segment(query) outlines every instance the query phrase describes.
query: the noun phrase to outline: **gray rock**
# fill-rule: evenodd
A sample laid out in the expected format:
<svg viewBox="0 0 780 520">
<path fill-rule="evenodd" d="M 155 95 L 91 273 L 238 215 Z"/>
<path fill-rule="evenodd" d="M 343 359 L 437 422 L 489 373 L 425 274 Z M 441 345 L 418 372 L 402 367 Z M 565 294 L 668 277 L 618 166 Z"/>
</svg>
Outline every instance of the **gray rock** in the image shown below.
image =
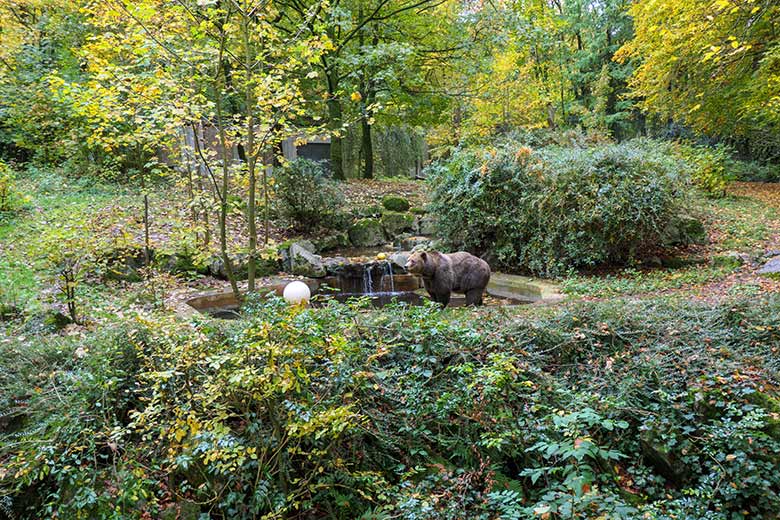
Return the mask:
<svg viewBox="0 0 780 520">
<path fill-rule="evenodd" d="M 339 269 L 345 265 L 349 264 L 349 260 L 344 257 L 336 256 L 338 257 L 328 257 L 323 259 L 322 261 L 327 273 L 330 275 L 334 275 L 338 273 Z"/>
<path fill-rule="evenodd" d="M 224 280 L 228 280 L 228 273 L 223 259 L 221 255 L 215 255 L 208 260 L 208 273 L 214 277 Z M 245 279 L 247 276 L 247 255 L 241 254 L 230 257 L 234 274 L 237 279 Z"/>
<path fill-rule="evenodd" d="M 772 258 L 778 256 L 780 256 L 780 249 L 767 249 L 762 257 L 767 259 Z"/>
<path fill-rule="evenodd" d="M 370 247 L 385 244 L 386 240 L 382 224 L 379 219 L 369 218 L 364 218 L 354 223 L 349 230 L 348 235 L 353 246 L 360 247 Z"/>
<path fill-rule="evenodd" d="M 404 213 L 389 211 L 387 211 L 382 214 L 381 221 L 382 226 L 385 232 L 388 237 L 395 237 L 407 231 L 412 231 L 415 223 L 415 219 L 413 215 L 409 213 Z"/>
<path fill-rule="evenodd" d="M 394 269 L 398 268 L 403 269 L 411 253 L 406 251 L 402 251 L 400 252 L 396 252 L 389 256 L 388 261 L 392 264 Z"/>
<path fill-rule="evenodd" d="M 767 261 L 757 272 L 759 274 L 775 277 L 780 276 L 780 256 L 775 256 Z"/>
<path fill-rule="evenodd" d="M 420 215 L 416 220 L 415 227 L 416 227 L 415 231 L 420 235 L 431 236 L 435 234 L 436 226 L 436 220 L 434 216 L 428 215 Z"/>
<path fill-rule="evenodd" d="M 340 248 L 349 246 L 350 242 L 348 234 L 345 232 L 341 232 L 335 234 L 324 236 L 316 240 L 316 251 L 310 251 L 313 253 L 318 251 L 320 252 L 329 251 Z"/>
<path fill-rule="evenodd" d="M 294 239 L 281 244 L 278 249 L 281 259 L 282 269 L 288 272 L 291 272 L 292 265 L 290 259 L 290 252 L 293 246 L 295 246 L 308 252 L 314 254 L 317 252 L 317 247 L 311 241 L 302 239 Z"/>
<path fill-rule="evenodd" d="M 423 248 L 429 245 L 431 241 L 429 237 L 413 236 L 401 240 L 400 245 L 403 250 L 411 251 L 417 248 Z"/>
<path fill-rule="evenodd" d="M 680 215 L 673 219 L 666 227 L 661 235 L 661 243 L 668 246 L 674 246 L 694 244 L 706 244 L 708 240 L 706 231 L 702 222 L 696 218 L 684 215 Z"/>
<path fill-rule="evenodd" d="M 321 257 L 312 253 L 302 245 L 295 243 L 290 246 L 289 251 L 291 274 L 316 278 L 324 277 L 327 273 Z"/>
<path fill-rule="evenodd" d="M 303 240 L 298 240 L 293 243 L 301 248 L 313 254 L 317 253 L 317 249 L 316 245 L 312 242 L 308 240 L 302 239 Z"/>
</svg>

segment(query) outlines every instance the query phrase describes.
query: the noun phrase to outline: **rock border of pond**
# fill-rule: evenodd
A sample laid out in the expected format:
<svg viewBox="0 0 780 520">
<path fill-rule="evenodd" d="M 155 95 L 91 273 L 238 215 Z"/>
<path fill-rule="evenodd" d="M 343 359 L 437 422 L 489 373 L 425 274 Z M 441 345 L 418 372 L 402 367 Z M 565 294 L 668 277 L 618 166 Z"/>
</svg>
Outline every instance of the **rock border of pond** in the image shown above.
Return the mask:
<svg viewBox="0 0 780 520">
<path fill-rule="evenodd" d="M 486 291 L 488 295 L 500 299 L 507 299 L 517 302 L 503 306 L 509 306 L 525 304 L 552 304 L 559 303 L 565 299 L 557 284 L 549 281 L 530 277 L 498 273 L 493 273 Z M 222 310 L 232 310 L 237 308 L 237 303 L 231 290 L 220 290 L 194 293 L 184 300 L 177 306 L 176 313 L 183 317 L 190 317 L 197 313 L 207 315 Z M 313 294 L 317 294 L 324 279 L 277 276 L 262 279 L 260 286 L 255 292 L 262 294 L 274 293 L 280 297 L 283 293 L 284 287 L 289 283 L 296 280 L 306 283 Z M 419 293 L 425 290 L 419 289 L 415 291 L 406 291 Z M 407 277 L 409 275 L 397 275 Z"/>
</svg>

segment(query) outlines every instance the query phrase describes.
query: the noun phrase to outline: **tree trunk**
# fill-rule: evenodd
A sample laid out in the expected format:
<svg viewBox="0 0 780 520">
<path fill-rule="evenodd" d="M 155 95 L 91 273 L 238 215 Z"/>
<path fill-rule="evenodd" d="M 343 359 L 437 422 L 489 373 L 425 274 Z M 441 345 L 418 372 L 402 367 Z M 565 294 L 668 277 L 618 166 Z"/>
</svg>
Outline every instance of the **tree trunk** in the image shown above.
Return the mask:
<svg viewBox="0 0 780 520">
<path fill-rule="evenodd" d="M 335 66 L 327 66 L 327 60 L 323 59 L 323 64 L 325 65 L 328 90 L 328 95 L 327 104 L 329 120 L 329 126 L 331 130 L 330 155 L 330 165 L 332 174 L 335 179 L 344 180 L 345 176 L 343 166 L 343 158 L 341 134 L 342 128 L 342 108 L 337 96 L 339 80 Z"/>
<path fill-rule="evenodd" d="M 342 180 L 346 179 L 343 167 L 343 161 L 342 140 L 340 135 L 342 123 L 342 112 L 340 102 L 334 97 L 330 97 L 327 102 L 331 130 L 330 155 L 330 166 L 332 174 L 335 179 Z"/>
<path fill-rule="evenodd" d="M 364 113 L 362 119 L 361 117 L 362 131 L 362 153 L 364 160 L 363 179 L 372 179 L 374 176 L 374 171 L 373 148 L 371 132 L 371 126 L 369 123 L 368 115 Z"/>
<path fill-rule="evenodd" d="M 225 266 L 225 270 L 235 299 L 240 302 L 241 298 L 231 260 L 228 253 L 227 240 L 227 220 L 230 172 L 230 161 L 227 137 L 223 117 L 222 76 L 218 70 L 215 85 L 215 105 L 221 152 L 222 172 L 222 184 L 220 192 L 220 213 L 219 217 L 220 249 L 221 256 Z M 224 62 L 225 43 L 226 36 L 223 33 L 220 45 L 218 59 L 218 66 Z"/>
<path fill-rule="evenodd" d="M 256 203 L 255 198 L 257 181 L 256 174 L 255 127 L 254 111 L 255 107 L 253 76 L 254 57 L 251 46 L 250 37 L 249 13 L 241 11 L 243 30 L 245 86 L 245 95 L 247 119 L 245 145 L 245 153 L 248 176 L 248 187 L 247 214 L 249 241 L 248 248 L 248 291 L 252 293 L 255 289 L 257 242 L 256 211 Z"/>
</svg>

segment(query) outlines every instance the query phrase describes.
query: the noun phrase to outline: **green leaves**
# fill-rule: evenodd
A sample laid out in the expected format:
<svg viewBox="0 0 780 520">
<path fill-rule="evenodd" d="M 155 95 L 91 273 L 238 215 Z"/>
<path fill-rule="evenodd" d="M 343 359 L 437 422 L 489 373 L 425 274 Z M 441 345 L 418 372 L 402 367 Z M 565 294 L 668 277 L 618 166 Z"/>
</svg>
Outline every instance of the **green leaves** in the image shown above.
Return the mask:
<svg viewBox="0 0 780 520">
<path fill-rule="evenodd" d="M 508 139 L 497 147 L 459 149 L 450 159 L 430 167 L 429 177 L 433 192 L 430 210 L 438 216 L 439 230 L 451 246 L 493 255 L 497 265 L 516 270 L 525 269 L 545 275 L 560 275 L 574 268 L 629 261 L 642 250 L 660 243 L 663 230 L 681 210 L 687 195 L 687 179 L 682 161 L 675 159 L 669 146 L 654 141 L 636 140 L 618 144 L 584 144 L 580 147 L 549 146 L 534 150 L 527 146 L 525 137 L 517 140 Z"/>
</svg>

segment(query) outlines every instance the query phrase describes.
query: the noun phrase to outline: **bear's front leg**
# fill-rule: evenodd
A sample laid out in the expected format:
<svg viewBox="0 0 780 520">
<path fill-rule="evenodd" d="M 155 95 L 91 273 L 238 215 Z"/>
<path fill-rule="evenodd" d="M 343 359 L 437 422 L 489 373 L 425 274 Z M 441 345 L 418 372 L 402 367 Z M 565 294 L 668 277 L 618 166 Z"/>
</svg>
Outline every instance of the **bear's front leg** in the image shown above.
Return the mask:
<svg viewBox="0 0 780 520">
<path fill-rule="evenodd" d="M 443 292 L 429 291 L 430 298 L 433 302 L 441 304 L 442 308 L 446 308 L 449 302 L 450 298 L 450 293 Z"/>
</svg>

